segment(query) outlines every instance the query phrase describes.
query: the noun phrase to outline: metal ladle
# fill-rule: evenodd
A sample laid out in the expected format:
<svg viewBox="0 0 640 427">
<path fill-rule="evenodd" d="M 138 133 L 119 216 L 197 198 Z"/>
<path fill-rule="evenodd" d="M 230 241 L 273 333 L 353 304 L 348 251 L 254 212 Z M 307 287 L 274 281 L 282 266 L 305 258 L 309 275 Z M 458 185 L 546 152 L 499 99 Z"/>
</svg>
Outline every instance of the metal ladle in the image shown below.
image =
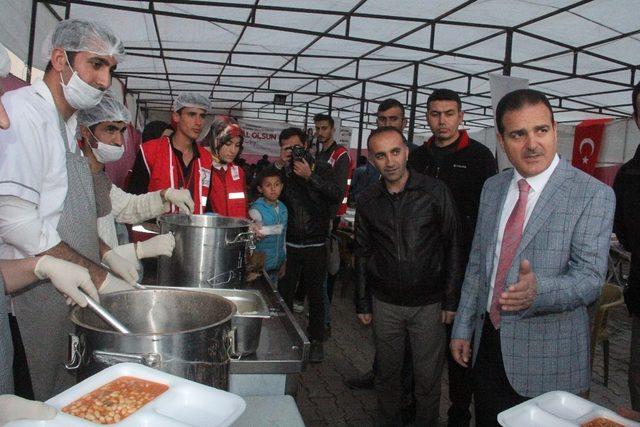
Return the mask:
<svg viewBox="0 0 640 427">
<path fill-rule="evenodd" d="M 108 311 L 96 301 L 90 297 L 85 293 L 82 290 L 78 289 L 86 298 L 88 302 L 87 306 L 96 314 L 108 324 L 115 330 L 121 333 L 126 334 L 131 334 L 131 331 L 119 321 Z"/>
</svg>

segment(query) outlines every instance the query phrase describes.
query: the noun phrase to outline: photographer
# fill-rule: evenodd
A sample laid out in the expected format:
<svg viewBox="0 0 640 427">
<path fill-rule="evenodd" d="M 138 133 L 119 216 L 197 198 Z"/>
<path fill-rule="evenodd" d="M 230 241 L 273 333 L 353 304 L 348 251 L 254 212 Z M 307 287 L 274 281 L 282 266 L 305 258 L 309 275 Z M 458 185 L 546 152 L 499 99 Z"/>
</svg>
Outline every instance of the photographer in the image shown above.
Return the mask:
<svg viewBox="0 0 640 427">
<path fill-rule="evenodd" d="M 311 343 L 310 362 L 321 362 L 324 357 L 323 349 L 324 325 L 323 281 L 326 274 L 326 244 L 332 212 L 330 208 L 341 200 L 344 190 L 336 181 L 331 166 L 325 162 L 316 162 L 309 153 L 305 133 L 299 128 L 287 128 L 280 133 L 279 140 L 281 154 L 274 166 L 282 171 L 282 180 L 284 187 L 281 198 L 289 212 L 286 238 L 287 250 L 286 273 L 277 287 L 288 307 L 292 307 L 295 288 L 298 281 L 306 288 L 309 301 L 309 322 L 308 333 Z"/>
</svg>

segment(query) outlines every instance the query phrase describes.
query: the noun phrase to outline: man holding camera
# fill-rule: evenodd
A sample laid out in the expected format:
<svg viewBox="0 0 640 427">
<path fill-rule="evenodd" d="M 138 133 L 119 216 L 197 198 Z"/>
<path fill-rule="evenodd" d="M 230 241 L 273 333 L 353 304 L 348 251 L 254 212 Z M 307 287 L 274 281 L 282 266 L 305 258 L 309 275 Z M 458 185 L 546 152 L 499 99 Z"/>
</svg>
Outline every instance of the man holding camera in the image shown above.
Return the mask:
<svg viewBox="0 0 640 427">
<path fill-rule="evenodd" d="M 323 283 L 326 273 L 326 239 L 329 233 L 329 223 L 333 214 L 331 207 L 342 199 L 344 188 L 337 184 L 331 165 L 325 162 L 317 162 L 309 153 L 305 134 L 301 129 L 292 127 L 282 131 L 279 137 L 281 153 L 274 166 L 282 171 L 282 180 L 284 187 L 281 197 L 282 202 L 286 205 L 289 214 L 286 240 L 287 250 L 286 273 L 278 285 L 278 290 L 288 306 L 292 308 L 296 284 L 299 280 L 301 286 L 305 286 L 309 301 L 309 322 L 308 333 L 311 343 L 309 362 L 319 362 L 323 361 L 324 320 Z"/>
</svg>

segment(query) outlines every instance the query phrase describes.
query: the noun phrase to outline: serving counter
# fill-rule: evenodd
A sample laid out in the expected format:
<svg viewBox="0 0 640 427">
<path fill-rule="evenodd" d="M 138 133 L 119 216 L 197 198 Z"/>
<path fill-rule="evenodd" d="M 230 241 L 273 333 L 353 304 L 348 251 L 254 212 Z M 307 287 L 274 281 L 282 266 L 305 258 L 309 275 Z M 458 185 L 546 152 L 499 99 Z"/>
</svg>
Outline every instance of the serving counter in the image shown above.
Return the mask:
<svg viewBox="0 0 640 427">
<path fill-rule="evenodd" d="M 269 307 L 270 317 L 263 319 L 259 345 L 257 351 L 252 355 L 240 358 L 232 359 L 230 368 L 229 391 L 243 396 L 256 395 L 271 395 L 294 394 L 296 384 L 291 375 L 302 372 L 308 357 L 310 343 L 307 337 L 266 275 L 265 275 L 246 285 L 243 289 L 254 289 L 260 291 Z"/>
</svg>

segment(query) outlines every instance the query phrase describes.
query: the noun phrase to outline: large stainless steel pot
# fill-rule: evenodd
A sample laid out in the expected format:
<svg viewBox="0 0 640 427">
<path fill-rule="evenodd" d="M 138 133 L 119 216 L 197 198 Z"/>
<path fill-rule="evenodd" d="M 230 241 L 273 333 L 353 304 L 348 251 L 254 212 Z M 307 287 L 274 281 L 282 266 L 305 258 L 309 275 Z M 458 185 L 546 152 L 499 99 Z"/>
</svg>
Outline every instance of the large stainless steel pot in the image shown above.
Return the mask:
<svg viewBox="0 0 640 427">
<path fill-rule="evenodd" d="M 71 320 L 76 324 L 76 333 L 71 340 L 71 357 L 67 367 L 71 369 L 77 369 L 77 380 L 82 380 L 109 366 L 122 362 L 136 362 L 207 385 L 222 389 L 228 389 L 229 355 L 235 352 L 231 321 L 236 312 L 235 304 L 220 296 L 187 289 L 149 289 L 143 290 L 125 291 L 101 296 L 101 304 L 133 332 L 129 336 L 113 331 L 105 322 L 88 309 L 76 306 L 71 313 Z"/>
<path fill-rule="evenodd" d="M 249 232 L 249 224 L 248 220 L 212 215 L 194 215 L 172 214 L 159 217 L 161 233 L 174 232 L 176 245 L 171 257 L 159 256 L 157 283 L 160 286 L 196 287 L 211 288 L 237 288 L 245 283 L 246 265 L 245 253 L 247 245 L 253 246 L 253 233 Z"/>
</svg>

